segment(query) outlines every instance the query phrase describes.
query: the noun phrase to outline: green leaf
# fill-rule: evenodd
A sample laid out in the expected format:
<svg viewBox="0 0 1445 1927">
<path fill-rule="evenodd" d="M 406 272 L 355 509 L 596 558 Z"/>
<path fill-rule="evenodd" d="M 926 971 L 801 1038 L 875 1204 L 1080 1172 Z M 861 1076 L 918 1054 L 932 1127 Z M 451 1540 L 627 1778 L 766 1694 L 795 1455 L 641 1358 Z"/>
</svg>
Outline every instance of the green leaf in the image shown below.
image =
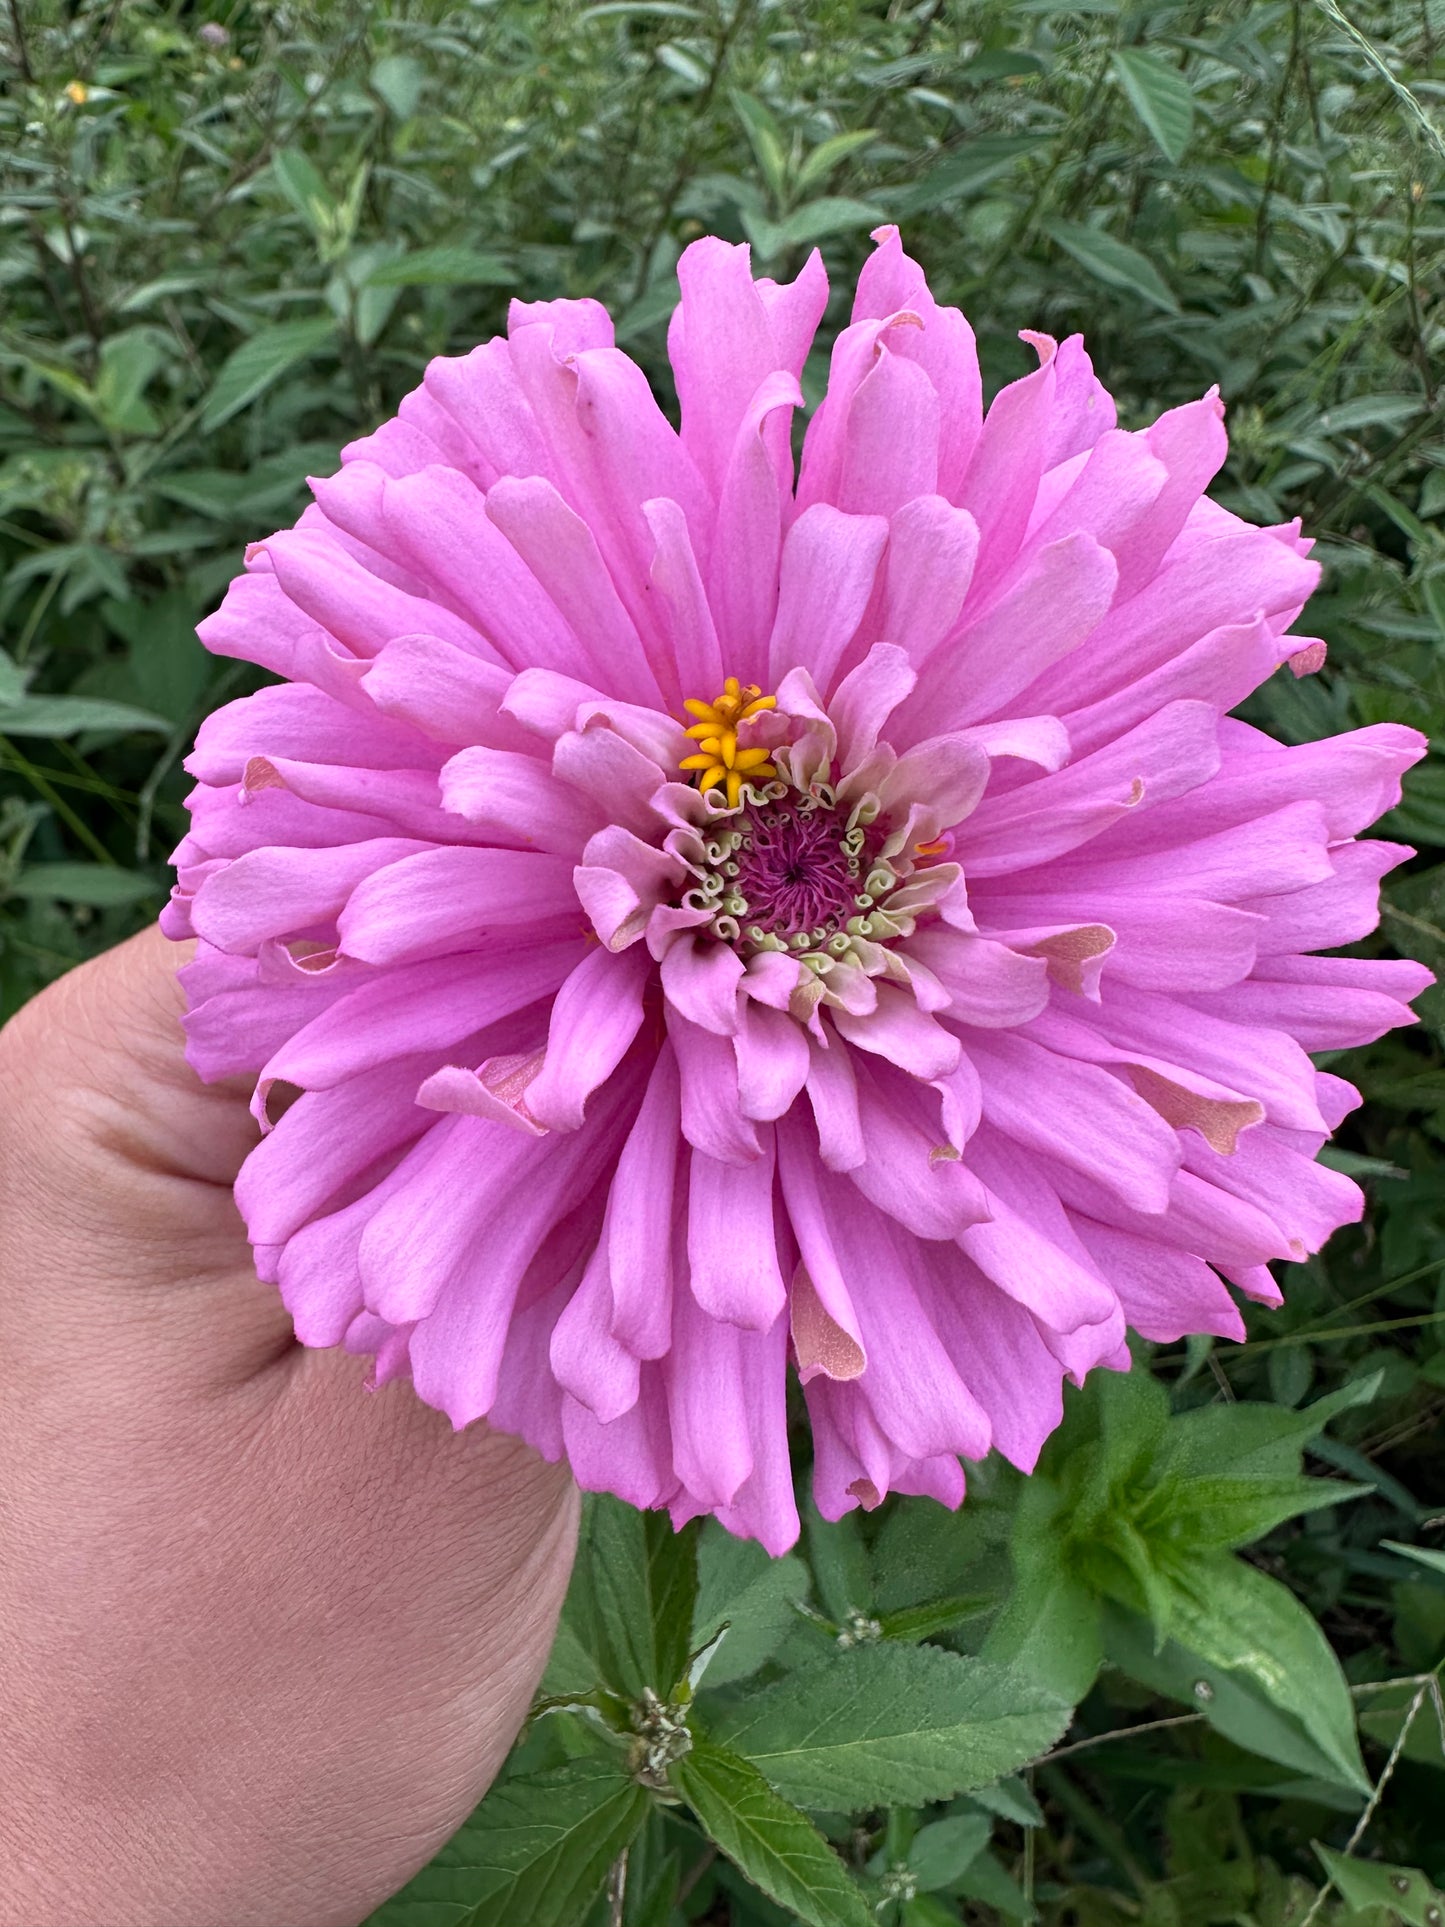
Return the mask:
<svg viewBox="0 0 1445 1927">
<path fill-rule="evenodd" d="M 1170 1640 L 1160 1646 L 1146 1618 L 1112 1604 L 1103 1613 L 1104 1644 L 1108 1662 L 1151 1691 L 1174 1700 L 1197 1714 L 1232 1743 L 1262 1758 L 1279 1763 L 1304 1779 L 1342 1784 L 1340 1766 L 1311 1739 L 1295 1716 L 1274 1705 L 1253 1679 L 1215 1665 Z M 1359 1783 L 1351 1776 L 1342 1782 L 1356 1792 Z"/>
<path fill-rule="evenodd" d="M 201 413 L 200 426 L 204 433 L 214 430 L 264 393 L 281 375 L 332 340 L 335 324 L 330 317 L 311 317 L 264 327 L 237 347 L 222 365 Z"/>
<path fill-rule="evenodd" d="M 22 870 L 8 885 L 8 895 L 31 900 L 60 900 L 99 908 L 126 905 L 161 897 L 164 888 L 156 878 L 123 868 L 99 863 L 57 862 L 30 866 Z"/>
<path fill-rule="evenodd" d="M 1153 1488 L 1134 1520 L 1146 1540 L 1158 1532 L 1171 1549 L 1179 1552 L 1231 1550 L 1250 1543 L 1290 1518 L 1366 1495 L 1373 1488 L 1331 1479 L 1218 1478 L 1165 1479 Z"/>
<path fill-rule="evenodd" d="M 288 149 L 277 152 L 272 161 L 272 173 L 284 195 L 308 223 L 317 239 L 324 241 L 334 232 L 337 218 L 336 202 L 322 175 L 307 155 L 298 149 Z"/>
<path fill-rule="evenodd" d="M 1445 1897 L 1421 1870 L 1374 1861 L 1364 1861 L 1331 1850 L 1315 1842 L 1314 1849 L 1344 1901 L 1353 1909 L 1384 1908 L 1409 1927 L 1438 1927 Z"/>
<path fill-rule="evenodd" d="M 155 477 L 151 484 L 156 493 L 212 520 L 227 521 L 249 518 L 291 505 L 308 475 L 327 476 L 338 467 L 338 452 L 334 442 L 300 441 L 243 469 L 200 468 L 170 471 Z"/>
<path fill-rule="evenodd" d="M 888 219 L 887 210 L 878 203 L 837 196 L 823 196 L 799 206 L 779 224 L 778 232 L 784 245 L 811 245 L 832 235 L 877 225 Z"/>
<path fill-rule="evenodd" d="M 994 1594 L 980 1593 L 958 1596 L 879 1615 L 883 1639 L 911 1642 L 930 1638 L 987 1612 L 997 1603 Z"/>
<path fill-rule="evenodd" d="M 1179 302 L 1152 262 L 1140 251 L 1099 228 L 1056 219 L 1043 223 L 1048 236 L 1100 283 L 1137 295 L 1154 308 L 1176 315 L 1180 312 Z"/>
<path fill-rule="evenodd" d="M 498 1784 L 433 1862 L 371 1917 L 366 1927 L 496 1927 L 503 1922 L 536 1927 L 571 1927 L 581 1921 L 604 1884 L 609 1868 L 643 1825 L 650 1807 L 649 1797 L 611 1758 L 585 1757 L 553 1769 Z"/>
<path fill-rule="evenodd" d="M 1344 1411 L 1370 1402 L 1380 1390 L 1382 1375 L 1378 1372 L 1354 1381 L 1300 1411 L 1254 1401 L 1218 1403 L 1181 1416 L 1170 1425 L 1160 1465 L 1174 1472 L 1195 1476 L 1231 1475 L 1248 1478 L 1284 1478 L 1299 1473 L 1302 1449 L 1322 1432 L 1329 1421 Z"/>
<path fill-rule="evenodd" d="M 694 1527 L 675 1534 L 665 1513 L 641 1513 L 608 1495 L 589 1495 L 584 1514 L 577 1561 L 563 1616 L 564 1625 L 592 1657 L 604 1684 L 631 1699 L 648 1686 L 666 1700 L 683 1677 L 693 1648 L 692 1629 L 697 1580 Z"/>
<path fill-rule="evenodd" d="M 786 188 L 786 156 L 784 138 L 775 118 L 762 102 L 739 89 L 733 89 L 731 97 L 737 114 L 752 147 L 765 181 L 775 200 L 782 201 Z"/>
<path fill-rule="evenodd" d="M 968 1797 L 971 1803 L 1025 1828 L 1043 1826 L 1044 1815 L 1036 1800 L 1022 1780 L 1008 1779 L 991 1786 L 975 1789 Z"/>
<path fill-rule="evenodd" d="M 378 60 L 371 69 L 370 85 L 398 120 L 409 120 L 416 111 L 426 79 L 426 69 L 418 59 L 407 55 L 390 55 Z"/>
<path fill-rule="evenodd" d="M 730 1629 L 708 1665 L 702 1685 L 712 1689 L 749 1676 L 771 1657 L 797 1622 L 796 1604 L 806 1596 L 810 1579 L 805 1564 L 792 1554 L 773 1560 L 756 1541 L 739 1540 L 711 1519 L 704 1522 L 697 1544 L 698 1591 L 691 1637 L 694 1652 L 712 1640 L 725 1621 Z"/>
<path fill-rule="evenodd" d="M 1387 1683 L 1361 1700 L 1360 1729 L 1388 1753 L 1403 1738 L 1402 1757 L 1428 1765 L 1437 1770 L 1445 1770 L 1445 1733 L 1438 1713 L 1428 1697 L 1417 1704 L 1418 1687 L 1408 1679 Z"/>
<path fill-rule="evenodd" d="M 633 1850 L 629 1865 L 626 1919 L 627 1927 L 671 1927 L 675 1900 L 682 1871 L 681 1855 L 675 1850 L 665 1856 L 650 1879 L 641 1882 L 637 1881 L 637 1849 Z"/>
<path fill-rule="evenodd" d="M 810 1495 L 802 1506 L 802 1521 L 819 1605 L 840 1625 L 851 1613 L 871 1611 L 873 1597 L 873 1575 L 867 1547 L 862 1536 L 859 1513 L 846 1511 L 837 1521 L 824 1521 Z"/>
<path fill-rule="evenodd" d="M 1175 1586 L 1172 1629 L 1179 1643 L 1206 1660 L 1252 1680 L 1275 1706 L 1293 1716 L 1334 1766 L 1345 1783 L 1368 1791 L 1370 1785 L 1359 1752 L 1352 1701 L 1337 1659 L 1314 1618 L 1284 1585 L 1230 1554 L 1195 1557 L 1190 1563 L 1188 1585 Z"/>
<path fill-rule="evenodd" d="M 812 149 L 798 172 L 795 185 L 800 194 L 825 179 L 830 172 L 846 158 L 869 145 L 878 137 L 874 129 L 863 129 L 838 134 L 825 139 Z"/>
<path fill-rule="evenodd" d="M 94 396 L 94 411 L 105 427 L 119 434 L 150 435 L 159 430 L 160 422 L 153 409 L 143 400 L 143 392 L 167 357 L 157 330 L 141 326 L 109 337 L 102 345 Z"/>
<path fill-rule="evenodd" d="M 400 288 L 418 286 L 467 286 L 502 285 L 515 280 L 515 270 L 498 255 L 462 246 L 438 245 L 415 250 L 373 268 L 365 278 L 367 286 L 379 288 Z"/>
<path fill-rule="evenodd" d="M 929 1892 L 921 1891 L 913 1899 L 903 1903 L 900 1914 L 902 1927 L 957 1927 L 958 1913 L 951 1907 L 938 1901 Z"/>
<path fill-rule="evenodd" d="M 904 219 L 979 193 L 983 188 L 1010 171 L 1021 158 L 1040 149 L 1046 142 L 1038 135 L 983 136 L 970 141 L 943 160 L 925 169 L 918 179 L 904 188 L 886 190 L 883 194 L 894 217 Z"/>
<path fill-rule="evenodd" d="M 1140 119 L 1166 157 L 1176 165 L 1181 161 L 1193 134 L 1194 94 L 1181 70 L 1139 47 L 1117 49 L 1113 57 L 1114 72 Z"/>
<path fill-rule="evenodd" d="M 25 695 L 18 703 L 0 706 L 0 735 L 31 737 L 67 737 L 89 730 L 125 733 L 144 730 L 169 735 L 172 725 L 165 718 L 132 705 L 96 698 L 70 696 Z"/>
<path fill-rule="evenodd" d="M 1037 1913 L 1016 1882 L 1000 1863 L 993 1853 L 986 1851 L 978 1856 L 955 1883 L 958 1896 L 979 1900 L 1007 1918 L 1027 1922 L 1037 1921 Z"/>
<path fill-rule="evenodd" d="M 917 1834 L 907 1854 L 906 1863 L 923 1891 L 935 1891 L 948 1886 L 962 1875 L 988 1844 L 992 1830 L 991 1818 L 985 1814 L 961 1814 L 951 1816 L 926 1826 Z"/>
<path fill-rule="evenodd" d="M 829 1844 L 806 1817 L 779 1796 L 753 1764 L 720 1746 L 701 1741 L 671 1769 L 673 1781 L 709 1838 L 762 1892 L 812 1927 L 877 1927 L 862 1894 Z"/>
<path fill-rule="evenodd" d="M 4 649 L 0 647 L 0 709 L 17 705 L 24 697 L 27 684 L 27 674 Z"/>
<path fill-rule="evenodd" d="M 926 1803 L 992 1782 L 1045 1750 L 1065 1729 L 1070 1705 L 1036 1683 L 980 1659 L 962 1657 L 939 1648 L 888 1643 L 847 1649 L 737 1698 L 717 1720 L 716 1735 L 757 1764 L 780 1793 L 804 1807 L 851 1812 L 878 1805 Z"/>
<path fill-rule="evenodd" d="M 572 1619 L 564 1612 L 558 1626 L 544 1675 L 538 1690 L 543 1699 L 557 1701 L 587 1698 L 605 1684 L 596 1652 L 580 1635 Z"/>
<path fill-rule="evenodd" d="M 1445 1577 L 1445 1551 L 1414 1546 L 1392 1540 L 1384 1540 L 1380 1543 L 1387 1549 L 1413 1560 L 1433 1571 Z"/>
<path fill-rule="evenodd" d="M 1000 1598 L 1008 1564 L 1005 1543 L 1010 1523 L 1007 1509 L 971 1493 L 968 1505 L 956 1514 L 928 1499 L 903 1497 L 894 1499 L 884 1511 L 870 1550 L 874 1609 L 884 1618 L 904 1609 L 922 1608 L 984 1592 Z"/>
<path fill-rule="evenodd" d="M 1063 1545 L 1067 1524 L 1057 1487 L 1036 1472 L 1019 1490 L 1010 1545 L 1015 1582 L 981 1650 L 984 1657 L 1044 1686 L 1072 1705 L 1079 1703 L 1093 1684 L 1101 1662 L 1099 1598 L 1063 1561 Z"/>
</svg>

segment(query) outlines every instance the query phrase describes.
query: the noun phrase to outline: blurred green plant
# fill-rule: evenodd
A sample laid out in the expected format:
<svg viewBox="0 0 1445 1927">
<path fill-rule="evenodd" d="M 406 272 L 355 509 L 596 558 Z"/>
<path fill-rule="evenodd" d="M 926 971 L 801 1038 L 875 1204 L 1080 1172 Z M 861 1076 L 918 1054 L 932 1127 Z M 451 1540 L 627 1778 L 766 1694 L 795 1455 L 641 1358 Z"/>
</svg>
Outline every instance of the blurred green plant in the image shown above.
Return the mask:
<svg viewBox="0 0 1445 1927">
<path fill-rule="evenodd" d="M 704 229 L 747 241 L 770 273 L 790 274 L 817 243 L 845 287 L 878 221 L 897 220 L 940 295 L 970 311 L 990 386 L 1021 371 L 1017 329 L 1082 330 L 1129 426 L 1219 383 L 1234 444 L 1220 499 L 1264 523 L 1301 517 L 1327 567 L 1309 619 L 1330 646 L 1322 675 L 1274 678 L 1247 713 L 1288 741 L 1393 718 L 1445 740 L 1444 6 L 1431 0 L 813 0 L 394 0 L 386 10 L 348 0 L 11 0 L 0 35 L 0 1013 L 156 912 L 183 817 L 181 760 L 203 715 L 254 685 L 255 671 L 205 657 L 192 633 L 253 540 L 292 520 L 346 442 L 390 412 L 433 354 L 460 351 L 503 325 L 507 296 L 597 295 L 665 396 L 664 328 L 679 250 Z M 711 1526 L 682 1534 L 597 1504 L 540 1710 L 495 1793 L 436 1863 L 377 1917 L 389 1927 L 657 1927 L 878 1922 L 887 1927 L 1041 1919 L 1061 1927 L 1371 1927 L 1439 1919 L 1445 1873 L 1440 1418 L 1445 1409 L 1445 991 L 1422 999 L 1423 1024 L 1339 1062 L 1367 1099 L 1330 1155 L 1369 1189 L 1370 1220 L 1283 1277 L 1285 1308 L 1250 1312 L 1250 1342 L 1139 1349 L 1151 1372 L 1079 1393 L 1032 1481 L 986 1464 L 960 1517 L 911 1500 L 829 1528 L 812 1516 L 799 1553 L 774 1563 Z M 1421 849 L 1389 887 L 1380 944 L 1445 968 L 1445 759 L 1422 763 L 1384 831 Z M 841 293 L 804 379 L 819 394 Z"/>
</svg>

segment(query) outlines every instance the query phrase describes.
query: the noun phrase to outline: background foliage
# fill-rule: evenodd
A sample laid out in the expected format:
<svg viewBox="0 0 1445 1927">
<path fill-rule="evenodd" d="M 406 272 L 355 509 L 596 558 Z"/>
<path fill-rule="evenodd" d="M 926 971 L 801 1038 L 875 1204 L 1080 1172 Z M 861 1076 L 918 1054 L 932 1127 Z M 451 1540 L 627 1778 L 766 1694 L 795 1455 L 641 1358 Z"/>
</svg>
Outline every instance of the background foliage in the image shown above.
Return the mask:
<svg viewBox="0 0 1445 1927">
<path fill-rule="evenodd" d="M 206 710 L 250 687 L 247 666 L 206 659 L 191 634 L 252 540 L 291 520 L 342 444 L 390 411 L 426 363 L 499 329 L 508 295 L 597 294 L 620 316 L 622 341 L 658 378 L 678 250 L 703 229 L 747 240 L 770 271 L 790 273 L 815 243 L 845 286 L 877 221 L 897 219 L 940 294 L 971 312 L 991 387 L 1023 370 L 1017 328 L 1082 329 L 1130 427 L 1218 381 L 1234 443 L 1220 498 L 1259 521 L 1302 515 L 1328 568 L 1310 619 L 1331 646 L 1322 676 L 1271 682 L 1249 713 L 1289 741 L 1388 718 L 1445 729 L 1445 403 L 1437 383 L 1442 338 L 1443 0 L 942 0 L 397 0 L 381 5 L 8 0 L 0 80 L 0 1012 L 156 912 L 183 817 L 180 759 Z M 1445 1879 L 1444 1516 L 1437 1423 L 1445 1404 L 1445 994 L 1429 993 L 1422 1026 L 1349 1058 L 1369 1103 L 1330 1156 L 1368 1185 L 1371 1219 L 1286 1276 L 1283 1312 L 1250 1311 L 1250 1343 L 1140 1349 L 1149 1371 L 1088 1386 L 1031 1482 L 988 1464 L 959 1518 L 912 1500 L 807 1535 L 776 1564 L 712 1528 L 679 1536 L 610 1504 L 594 1506 L 544 1704 L 498 1789 L 440 1860 L 378 1916 L 378 1927 L 676 1927 L 679 1922 L 907 1927 L 1038 1919 L 1064 1926 L 1440 1922 Z M 1385 828 L 1422 852 L 1390 885 L 1381 941 L 1440 968 L 1445 958 L 1445 762 L 1430 760 Z"/>
</svg>

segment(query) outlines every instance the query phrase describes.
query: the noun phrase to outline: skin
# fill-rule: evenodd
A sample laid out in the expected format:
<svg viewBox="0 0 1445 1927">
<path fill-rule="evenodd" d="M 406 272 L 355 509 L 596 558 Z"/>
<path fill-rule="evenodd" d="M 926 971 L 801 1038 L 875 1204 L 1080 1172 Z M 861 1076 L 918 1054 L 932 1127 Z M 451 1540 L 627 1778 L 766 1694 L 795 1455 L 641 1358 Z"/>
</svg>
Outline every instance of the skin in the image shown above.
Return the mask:
<svg viewBox="0 0 1445 1927">
<path fill-rule="evenodd" d="M 151 931 L 78 969 L 34 1000 L 0 1034 L 0 1699 L 0 1927 L 338 1927 L 361 1920 L 443 1844 L 490 1784 L 523 1718 L 546 1659 L 575 1547 L 576 1495 L 567 1477 L 516 1441 L 475 1426 L 458 1436 L 402 1382 L 369 1396 L 365 1360 L 297 1347 L 275 1288 L 258 1283 L 229 1185 L 255 1137 L 243 1087 L 201 1086 L 183 1060 L 176 948 Z"/>
</svg>

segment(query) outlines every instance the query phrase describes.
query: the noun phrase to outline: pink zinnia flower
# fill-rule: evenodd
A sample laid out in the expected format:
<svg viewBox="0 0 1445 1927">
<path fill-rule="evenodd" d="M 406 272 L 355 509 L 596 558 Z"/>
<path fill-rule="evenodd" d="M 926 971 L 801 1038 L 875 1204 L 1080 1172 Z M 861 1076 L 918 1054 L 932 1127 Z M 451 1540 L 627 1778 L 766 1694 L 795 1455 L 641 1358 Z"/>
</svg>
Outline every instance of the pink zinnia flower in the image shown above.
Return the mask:
<svg viewBox="0 0 1445 1927">
<path fill-rule="evenodd" d="M 199 780 L 166 928 L 201 940 L 186 974 L 190 1058 L 204 1077 L 254 1071 L 263 1136 L 236 1185 L 262 1277 L 278 1282 L 302 1342 L 374 1354 L 377 1383 L 402 1373 L 459 1427 L 481 1417 L 570 1462 L 581 1484 L 787 1547 L 798 1533 L 784 1412 L 789 1363 L 804 1384 L 826 1517 L 898 1490 L 960 1502 L 962 1466 L 994 1447 L 1027 1470 L 1060 1417 L 1062 1378 L 1127 1367 L 1126 1326 L 1153 1340 L 1244 1331 L 1225 1280 L 1273 1305 L 1270 1260 L 1301 1258 L 1362 1210 L 1357 1186 L 1313 1158 L 1358 1094 L 1308 1059 L 1401 1025 L 1429 974 L 1415 964 L 1312 957 L 1375 927 L 1378 877 L 1408 852 L 1355 836 L 1394 803 L 1422 737 L 1389 723 L 1288 749 L 1225 714 L 1283 662 L 1318 668 L 1324 644 L 1287 633 L 1319 575 L 1296 525 L 1254 529 L 1203 496 L 1226 451 L 1216 394 L 1125 434 L 1079 340 L 1027 335 L 1039 364 L 982 410 L 973 334 L 883 228 L 794 473 L 790 436 L 800 371 L 828 292 L 816 255 L 790 286 L 751 278 L 747 250 L 708 238 L 685 252 L 670 343 L 683 424 L 676 433 L 593 300 L 513 304 L 508 337 L 432 365 L 393 421 L 349 448 L 296 527 L 255 546 L 203 640 L 287 678 L 211 716 L 188 765 Z M 304 1092 L 272 1126 L 267 1096 L 279 1082 Z"/>
</svg>

